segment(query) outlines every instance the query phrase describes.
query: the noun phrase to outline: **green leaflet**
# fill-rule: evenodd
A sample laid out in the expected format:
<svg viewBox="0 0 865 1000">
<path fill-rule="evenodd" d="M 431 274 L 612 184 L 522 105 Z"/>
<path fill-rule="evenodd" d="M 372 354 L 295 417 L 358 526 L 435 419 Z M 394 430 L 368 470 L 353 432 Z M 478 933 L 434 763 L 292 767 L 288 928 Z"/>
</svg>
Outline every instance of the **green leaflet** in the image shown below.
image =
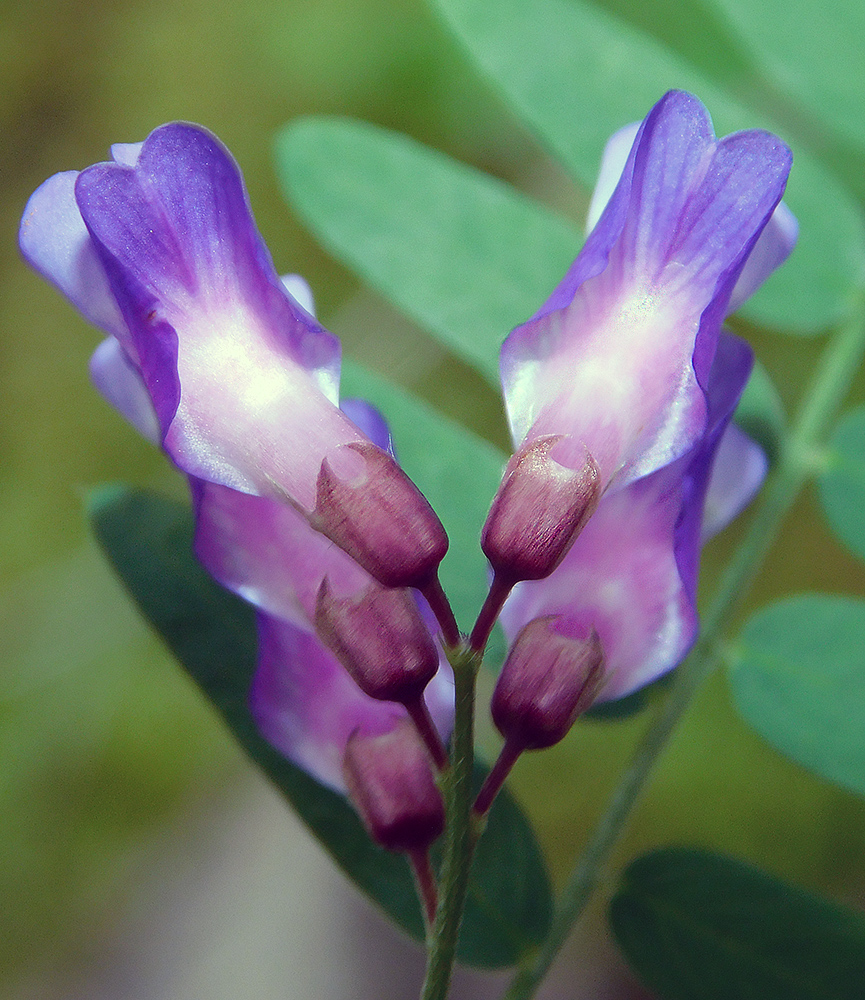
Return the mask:
<svg viewBox="0 0 865 1000">
<path fill-rule="evenodd" d="M 819 594 L 804 594 L 780 601 L 761 610 L 746 623 L 732 653 L 730 681 L 736 706 L 743 718 L 773 746 L 822 777 L 865 796 L 865 690 L 865 600 Z"/>
<path fill-rule="evenodd" d="M 808 109 L 818 119 L 826 120 L 847 140 L 855 144 L 860 152 L 865 153 L 865 78 L 862 71 L 863 52 L 862 42 L 865 37 L 865 7 L 857 0 L 835 0 L 817 9 L 806 0 L 763 0 L 759 3 L 750 3 L 745 0 L 712 0 L 766 75 L 780 91 L 789 95 Z"/>
<path fill-rule="evenodd" d="M 331 252 L 440 341 L 448 349 L 477 369 L 494 388 L 499 387 L 498 352 L 504 337 L 539 308 L 570 265 L 582 243 L 582 236 L 562 219 L 505 184 L 396 133 L 358 122 L 315 118 L 296 121 L 278 135 L 276 147 L 277 169 L 286 195 L 307 224 Z"/>
<path fill-rule="evenodd" d="M 610 922 L 621 949 L 644 983 L 663 1000 L 856 1000 L 861 997 L 865 973 L 865 917 L 841 908 L 735 859 L 698 850 L 671 848 L 645 855 L 629 865 L 610 907 Z"/>
<path fill-rule="evenodd" d="M 823 508 L 833 532 L 861 558 L 865 560 L 865 407 L 860 406 L 846 414 L 839 423 L 828 446 L 824 468 L 819 479 L 819 494 Z"/>
</svg>

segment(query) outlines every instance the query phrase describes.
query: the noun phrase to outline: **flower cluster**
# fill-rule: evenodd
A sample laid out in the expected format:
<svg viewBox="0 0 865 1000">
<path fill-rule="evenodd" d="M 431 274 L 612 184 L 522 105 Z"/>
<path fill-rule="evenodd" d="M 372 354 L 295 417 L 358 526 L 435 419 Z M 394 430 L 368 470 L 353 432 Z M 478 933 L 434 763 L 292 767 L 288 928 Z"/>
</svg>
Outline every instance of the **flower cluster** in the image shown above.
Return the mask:
<svg viewBox="0 0 865 1000">
<path fill-rule="evenodd" d="M 160 445 L 189 478 L 196 518 L 196 553 L 211 575 L 257 607 L 259 662 L 250 695 L 252 711 L 264 736 L 325 785 L 344 791 L 343 754 L 351 734 L 375 736 L 391 731 L 406 714 L 405 707 L 363 692 L 314 629 L 322 584 L 342 599 L 384 588 L 371 576 L 384 566 L 384 585 L 428 587 L 448 543 L 438 518 L 393 460 L 388 427 L 376 409 L 358 400 L 338 405 L 339 345 L 314 319 L 310 290 L 300 278 L 279 279 L 252 219 L 239 170 L 228 152 L 205 130 L 185 123 L 158 128 L 144 143 L 112 147 L 113 162 L 50 177 L 30 198 L 21 224 L 20 244 L 27 260 L 65 293 L 84 315 L 109 335 L 92 356 L 91 374 L 99 390 L 147 437 Z M 448 734 L 452 697 L 451 683 L 436 648 L 425 702 L 410 704 L 415 715 L 432 714 L 429 733 Z M 433 642 L 414 600 L 413 628 Z"/>
<path fill-rule="evenodd" d="M 515 448 L 480 540 L 494 576 L 470 639 L 461 638 L 436 574 L 448 540 L 436 515 L 396 462 L 384 418 L 364 401 L 339 401 L 339 346 L 317 322 L 308 288 L 298 278 L 279 279 L 254 225 L 238 168 L 214 136 L 191 124 L 166 124 L 141 144 L 114 146 L 112 161 L 50 178 L 29 201 L 19 235 L 24 256 L 108 336 L 93 357 L 92 374 L 97 387 L 146 436 L 159 444 L 189 479 L 196 519 L 196 553 L 211 575 L 257 608 L 259 649 L 250 707 L 265 737 L 320 781 L 350 795 L 369 830 L 383 845 L 412 855 L 430 918 L 436 908 L 424 852 L 445 822 L 433 772 L 450 766 L 446 745 L 454 705 L 447 652 L 479 658 L 498 619 L 512 644 L 491 705 L 506 746 L 475 806 L 483 814 L 519 752 L 552 745 L 597 698 L 620 698 L 680 663 L 697 633 L 695 598 L 700 545 L 749 501 L 765 473 L 762 454 L 730 421 L 752 367 L 749 346 L 721 329 L 724 318 L 787 256 L 796 238 L 795 222 L 780 202 L 790 166 L 790 151 L 774 136 L 754 130 L 715 140 L 705 109 L 690 95 L 671 91 L 639 125 L 617 132 L 605 153 L 584 249 L 538 314 L 507 336 L 501 354 L 502 385 Z"/>
</svg>

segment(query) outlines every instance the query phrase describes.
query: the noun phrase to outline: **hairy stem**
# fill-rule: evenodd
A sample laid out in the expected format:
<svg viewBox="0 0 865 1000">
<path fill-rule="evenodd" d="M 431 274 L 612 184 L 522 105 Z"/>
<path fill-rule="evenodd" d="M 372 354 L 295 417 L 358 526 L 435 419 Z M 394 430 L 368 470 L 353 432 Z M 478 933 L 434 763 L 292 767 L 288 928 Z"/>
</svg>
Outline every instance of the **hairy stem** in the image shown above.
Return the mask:
<svg viewBox="0 0 865 1000">
<path fill-rule="evenodd" d="M 853 322 L 838 330 L 824 351 L 813 382 L 759 502 L 745 539 L 725 570 L 702 625 L 701 634 L 687 659 L 677 670 L 666 698 L 659 704 L 599 822 L 569 878 L 555 909 L 550 935 L 530 963 L 517 972 L 502 1000 L 527 1000 L 532 997 L 603 876 L 608 861 L 649 778 L 658 759 L 700 684 L 720 663 L 726 635 L 779 530 L 784 518 L 815 467 L 815 458 L 865 353 L 865 333 L 861 301 Z"/>
<path fill-rule="evenodd" d="M 450 652 L 455 682 L 455 717 L 451 764 L 441 775 L 447 818 L 444 855 L 439 886 L 439 902 L 434 923 L 429 934 L 427 969 L 421 996 L 422 1000 L 445 1000 L 448 994 L 464 907 L 477 832 L 471 816 L 473 756 L 475 681 L 480 660 L 464 646 Z"/>
</svg>

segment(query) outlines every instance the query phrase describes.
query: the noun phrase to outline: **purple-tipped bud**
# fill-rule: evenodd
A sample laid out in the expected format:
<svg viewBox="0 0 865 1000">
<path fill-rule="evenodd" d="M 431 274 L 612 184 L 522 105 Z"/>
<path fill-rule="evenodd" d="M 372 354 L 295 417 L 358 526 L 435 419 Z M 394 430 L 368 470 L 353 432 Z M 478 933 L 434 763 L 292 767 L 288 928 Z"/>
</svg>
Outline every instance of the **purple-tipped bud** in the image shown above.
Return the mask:
<svg viewBox="0 0 865 1000">
<path fill-rule="evenodd" d="M 601 687 L 604 673 L 604 655 L 597 633 L 593 629 L 587 639 L 575 639 L 558 631 L 560 616 L 552 615 L 531 620 L 518 634 L 499 677 L 491 702 L 492 717 L 498 729 L 509 743 L 524 750 L 539 749 L 551 746 L 564 738 L 578 716 L 591 706 Z"/>
<path fill-rule="evenodd" d="M 385 587 L 422 589 L 432 581 L 449 545 L 443 526 L 427 501 L 391 456 L 371 443 L 353 442 L 333 450 L 322 463 L 317 482 L 316 507 L 309 521 L 313 527 L 330 538 Z"/>
<path fill-rule="evenodd" d="M 355 733 L 349 739 L 344 759 L 343 770 L 349 796 L 367 830 L 374 841 L 390 851 L 413 853 L 426 850 L 441 834 L 444 828 L 445 816 L 442 798 L 434 779 L 426 751 L 412 724 L 406 719 L 389 733 L 372 737 Z"/>
<path fill-rule="evenodd" d="M 410 592 L 404 589 L 386 589 L 372 582 L 357 595 L 341 598 L 333 594 L 326 576 L 318 591 L 315 618 L 317 634 L 345 667 L 362 690 L 373 698 L 404 703 L 417 701 L 438 669 L 439 657 L 435 644 L 421 617 L 418 607 Z"/>
<path fill-rule="evenodd" d="M 481 546 L 496 574 L 510 583 L 545 578 L 557 567 L 594 511 L 600 498 L 600 475 L 597 465 L 587 452 L 583 467 L 571 468 L 560 464 L 550 455 L 563 437 L 554 435 L 539 438 L 522 447 L 510 460 L 483 529 Z"/>
</svg>

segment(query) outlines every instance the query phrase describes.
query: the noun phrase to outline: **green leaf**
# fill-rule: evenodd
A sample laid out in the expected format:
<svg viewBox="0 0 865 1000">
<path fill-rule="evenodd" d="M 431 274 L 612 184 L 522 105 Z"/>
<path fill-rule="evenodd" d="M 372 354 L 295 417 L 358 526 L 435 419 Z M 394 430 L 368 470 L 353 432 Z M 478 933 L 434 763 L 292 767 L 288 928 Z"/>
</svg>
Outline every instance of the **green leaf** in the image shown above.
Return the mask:
<svg viewBox="0 0 865 1000">
<path fill-rule="evenodd" d="M 323 244 L 339 259 L 498 388 L 498 351 L 506 335 L 541 306 L 572 262 L 583 240 L 567 222 L 503 183 L 398 134 L 357 122 L 313 118 L 297 121 L 281 132 L 276 145 L 278 172 L 288 199 Z"/>
<path fill-rule="evenodd" d="M 735 412 L 735 421 L 745 432 L 763 448 L 772 463 L 775 459 L 786 428 L 786 417 L 780 395 L 764 366 L 759 361 L 755 361 L 754 367 L 742 397 Z"/>
<path fill-rule="evenodd" d="M 816 594 L 794 596 L 761 610 L 748 621 L 732 654 L 730 677 L 735 703 L 743 718 L 773 746 L 822 777 L 865 796 L 865 600 Z"/>
<path fill-rule="evenodd" d="M 865 407 L 860 407 L 845 415 L 839 423 L 831 440 L 826 456 L 826 464 L 819 480 L 819 493 L 823 508 L 834 533 L 861 558 L 865 560 Z"/>
<path fill-rule="evenodd" d="M 714 0 L 715 6 L 725 14 L 756 62 L 779 89 L 810 109 L 818 119 L 827 121 L 843 136 L 865 151 L 865 80 L 862 41 L 865 36 L 865 7 L 860 0 L 834 0 L 831 4 L 816 10 L 811 0 L 762 0 L 758 4 L 747 0 Z"/>
<path fill-rule="evenodd" d="M 531 949 L 542 943 L 548 934 L 552 915 L 552 895 L 545 864 L 530 824 L 512 797 L 500 793 L 494 802 L 487 826 L 476 849 L 460 940 L 459 954 L 463 961 L 491 968 L 513 965 L 519 956 L 526 956 Z M 488 772 L 487 766 L 476 763 L 474 777 L 475 792 L 479 791 Z"/>
<path fill-rule="evenodd" d="M 378 849 L 369 839 L 346 799 L 323 787 L 286 760 L 259 735 L 246 704 L 257 653 L 253 609 L 217 585 L 192 556 L 192 517 L 188 507 L 151 493 L 115 486 L 98 490 L 91 500 L 91 519 L 98 540 L 143 613 L 222 716 L 240 745 L 273 781 L 343 871 L 397 923 L 418 940 L 424 935 L 410 871 L 403 858 Z M 487 851 L 479 853 L 470 888 L 470 904 L 459 952 L 462 962 L 488 967 L 514 964 L 542 939 L 549 921 L 550 893 L 545 867 L 530 826 L 513 800 L 506 796 L 493 807 L 487 836 L 507 860 L 505 868 Z"/>
<path fill-rule="evenodd" d="M 487 563 L 479 545 L 480 533 L 501 478 L 507 458 L 498 449 L 405 391 L 351 362 L 343 362 L 342 395 L 355 395 L 370 400 L 383 411 L 390 425 L 400 463 L 428 499 L 444 524 L 450 540 L 450 547 L 441 568 L 440 577 L 461 627 L 468 632 L 481 606 L 489 585 Z"/>
<path fill-rule="evenodd" d="M 594 183 L 603 146 L 614 129 L 642 118 L 667 89 L 680 88 L 698 94 L 712 113 L 719 134 L 752 127 L 772 127 L 772 122 L 734 101 L 693 66 L 654 39 L 598 7 L 579 0 L 436 0 L 436 5 L 482 69 L 537 135 L 585 187 Z M 799 333 L 816 332 L 849 313 L 848 289 L 861 282 L 865 261 L 865 231 L 859 206 L 834 178 L 793 141 L 795 164 L 786 197 L 801 224 L 799 244 L 791 259 L 742 310 L 760 323 Z"/>
<path fill-rule="evenodd" d="M 859 1000 L 865 980 L 865 918 L 734 859 L 702 851 L 672 847 L 640 857 L 628 867 L 610 907 L 610 921 L 621 950 L 644 983 L 663 1000 Z"/>
</svg>

